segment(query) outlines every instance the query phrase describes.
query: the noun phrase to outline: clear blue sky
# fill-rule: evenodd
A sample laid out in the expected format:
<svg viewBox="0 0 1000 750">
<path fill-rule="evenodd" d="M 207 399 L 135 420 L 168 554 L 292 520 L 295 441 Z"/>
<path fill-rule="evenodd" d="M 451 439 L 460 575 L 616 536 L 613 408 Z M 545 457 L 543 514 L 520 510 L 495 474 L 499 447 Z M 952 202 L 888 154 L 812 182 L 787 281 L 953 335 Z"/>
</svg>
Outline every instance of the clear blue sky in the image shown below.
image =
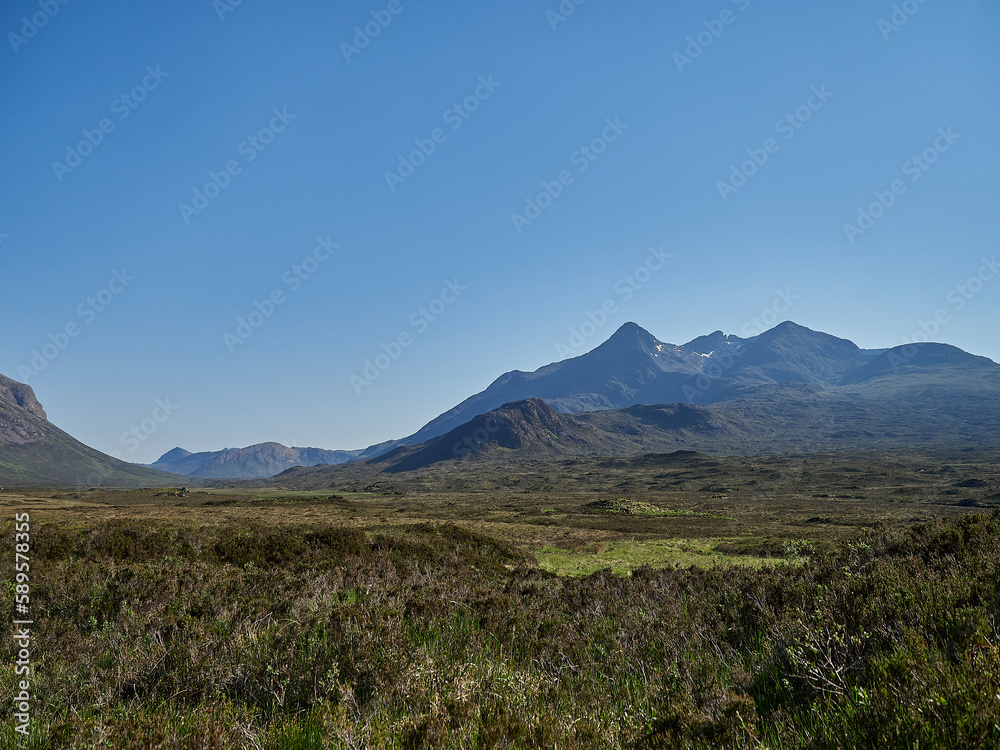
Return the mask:
<svg viewBox="0 0 1000 750">
<path fill-rule="evenodd" d="M 674 344 L 717 329 L 740 334 L 788 292 L 799 299 L 764 320 L 787 319 L 873 347 L 897 345 L 942 309 L 948 320 L 933 337 L 1000 361 L 1000 277 L 957 292 L 998 249 L 997 179 L 1000 174 L 1000 7 L 984 0 L 908 0 L 913 14 L 893 29 L 893 2 L 818 3 L 708 0 L 682 3 L 588 0 L 560 21 L 559 2 L 265 2 L 94 3 L 71 0 L 49 19 L 43 3 L 13 0 L 0 9 L 0 83 L 4 103 L 0 192 L 0 372 L 31 384 L 55 423 L 96 448 L 147 462 L 175 445 L 204 451 L 270 440 L 303 446 L 352 449 L 407 434 L 510 369 L 531 370 L 560 358 L 571 331 L 609 299 L 615 309 L 576 352 L 594 347 L 629 319 Z M 403 332 L 407 345 L 359 394 L 351 379 Z M 281 301 L 242 344 L 227 336 L 276 290 Z M 172 413 L 133 451 L 122 434 L 156 415 L 159 398 Z M 877 193 L 892 204 L 860 234 L 844 228 Z M 524 214 L 545 181 L 556 198 Z M 224 187 L 193 203 L 214 172 Z M 347 49 L 366 22 L 378 35 Z M 26 379 L 36 349 L 45 367 Z M 651 246 L 671 257 L 651 260 Z"/>
</svg>

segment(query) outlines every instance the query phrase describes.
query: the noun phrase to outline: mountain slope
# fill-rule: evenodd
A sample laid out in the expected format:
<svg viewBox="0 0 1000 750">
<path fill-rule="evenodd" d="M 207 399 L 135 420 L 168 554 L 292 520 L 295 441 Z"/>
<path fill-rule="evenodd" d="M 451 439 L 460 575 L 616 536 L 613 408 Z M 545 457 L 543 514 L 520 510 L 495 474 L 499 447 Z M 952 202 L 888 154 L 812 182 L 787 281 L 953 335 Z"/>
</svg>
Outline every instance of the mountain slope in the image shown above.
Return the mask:
<svg viewBox="0 0 1000 750">
<path fill-rule="evenodd" d="M 924 375 L 939 376 L 949 373 L 953 375 L 974 378 L 996 372 L 997 364 L 987 358 L 971 354 L 951 345 L 935 343 L 915 343 L 885 350 L 861 366 L 846 374 L 840 384 L 860 384 L 876 380 L 901 376 L 898 382 L 902 383 L 914 376 Z"/>
<path fill-rule="evenodd" d="M 209 478 L 255 479 L 272 476 L 295 466 L 334 465 L 353 460 L 361 451 L 333 451 L 315 448 L 288 447 L 274 442 L 268 442 L 237 449 L 192 453 L 179 447 L 167 452 L 149 467 L 156 469 L 191 476 Z"/>
<path fill-rule="evenodd" d="M 0 486 L 29 485 L 118 486 L 154 486 L 175 484 L 179 477 L 117 460 L 83 444 L 50 423 L 30 387 L 0 375 Z"/>
<path fill-rule="evenodd" d="M 681 384 L 702 372 L 706 358 L 700 353 L 660 341 L 632 322 L 623 325 L 605 342 L 586 354 L 551 364 L 529 373 L 516 370 L 500 376 L 485 390 L 472 396 L 430 422 L 412 435 L 395 442 L 372 447 L 362 454 L 362 458 L 368 458 L 399 445 L 419 443 L 443 434 L 475 417 L 510 402 L 531 398 L 542 398 L 560 412 L 570 413 L 617 408 L 639 402 L 682 401 Z"/>
</svg>

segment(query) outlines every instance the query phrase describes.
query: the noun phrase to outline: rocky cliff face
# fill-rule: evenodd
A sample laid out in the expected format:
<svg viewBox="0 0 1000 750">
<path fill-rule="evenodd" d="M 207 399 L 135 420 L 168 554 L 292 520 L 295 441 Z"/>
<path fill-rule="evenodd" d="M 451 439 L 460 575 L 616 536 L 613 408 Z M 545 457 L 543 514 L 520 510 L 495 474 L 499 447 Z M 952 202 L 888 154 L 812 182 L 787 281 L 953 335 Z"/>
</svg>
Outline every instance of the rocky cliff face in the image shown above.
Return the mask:
<svg viewBox="0 0 1000 750">
<path fill-rule="evenodd" d="M 0 375 L 0 444 L 17 444 L 22 445 L 42 439 L 45 435 L 44 424 L 47 419 L 46 414 L 37 400 L 31 387 Z"/>
<path fill-rule="evenodd" d="M 33 415 L 47 421 L 47 415 L 35 395 L 31 387 L 0 374 L 0 398 L 16 405 Z"/>
</svg>

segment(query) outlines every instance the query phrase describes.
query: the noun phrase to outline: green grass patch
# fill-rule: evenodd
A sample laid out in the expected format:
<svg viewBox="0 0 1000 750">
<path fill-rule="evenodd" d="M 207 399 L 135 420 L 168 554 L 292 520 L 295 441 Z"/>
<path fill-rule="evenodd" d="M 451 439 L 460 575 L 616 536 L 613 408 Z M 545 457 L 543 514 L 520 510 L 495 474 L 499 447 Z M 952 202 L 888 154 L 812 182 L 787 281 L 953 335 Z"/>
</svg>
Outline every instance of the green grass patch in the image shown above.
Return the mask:
<svg viewBox="0 0 1000 750">
<path fill-rule="evenodd" d="M 535 552 L 539 567 L 560 576 L 586 576 L 598 570 L 609 568 L 617 575 L 627 575 L 636 568 L 646 565 L 656 568 L 675 565 L 705 567 L 736 565 L 758 567 L 769 564 L 781 564 L 785 560 L 754 555 L 729 554 L 717 551 L 713 540 L 697 539 L 656 539 L 601 542 L 571 550 L 552 546 L 538 548 Z"/>
</svg>

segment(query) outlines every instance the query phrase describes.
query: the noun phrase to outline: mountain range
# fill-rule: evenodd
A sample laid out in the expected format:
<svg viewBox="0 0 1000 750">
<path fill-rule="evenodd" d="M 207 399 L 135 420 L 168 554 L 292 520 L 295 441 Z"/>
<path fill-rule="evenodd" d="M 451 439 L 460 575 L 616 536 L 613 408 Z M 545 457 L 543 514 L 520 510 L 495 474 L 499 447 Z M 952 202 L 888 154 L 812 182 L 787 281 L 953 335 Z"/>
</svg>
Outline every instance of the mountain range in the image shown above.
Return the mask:
<svg viewBox="0 0 1000 750">
<path fill-rule="evenodd" d="M 343 483 L 371 483 L 384 476 L 430 469 L 448 471 L 472 462 L 511 467 L 533 462 L 686 450 L 739 455 L 854 450 L 903 450 L 1000 445 L 1000 365 L 945 344 L 923 343 L 873 350 L 861 349 L 851 342 L 787 322 L 755 337 L 743 339 L 716 332 L 680 346 L 660 342 L 634 323 L 625 324 L 606 342 L 587 354 L 529 372 L 511 371 L 409 437 L 369 448 L 348 466 L 290 470 L 277 478 L 284 486 L 308 488 Z"/>
<path fill-rule="evenodd" d="M 731 454 L 1000 444 L 1000 365 L 945 344 L 914 344 L 885 349 L 861 349 L 852 342 L 787 321 L 755 337 L 741 338 L 717 331 L 679 346 L 660 341 L 635 323 L 627 323 L 593 351 L 528 372 L 511 371 L 406 437 L 348 452 L 286 447 L 275 442 L 196 454 L 176 447 L 148 467 L 124 464 L 80 444 L 50 424 L 29 386 L 4 378 L 0 382 L 0 481 L 70 482 L 84 475 L 124 480 L 123 470 L 137 482 L 179 475 L 217 479 L 258 479 L 282 472 L 283 479 L 333 472 L 339 476 L 405 472 L 442 464 L 466 465 L 471 461 L 510 462 L 580 456 L 623 456 L 652 451 L 687 449 Z"/>
<path fill-rule="evenodd" d="M 204 478 L 223 478 L 252 479 L 272 476 L 294 466 L 334 465 L 354 460 L 362 451 L 336 451 L 313 448 L 287 447 L 275 442 L 267 442 L 243 448 L 229 448 L 218 451 L 192 453 L 179 447 L 167 452 L 149 467 L 155 469 L 185 475 Z"/>
<path fill-rule="evenodd" d="M 404 445 L 424 443 L 506 403 L 532 398 L 542 399 L 558 412 L 569 414 L 619 409 L 638 404 L 682 403 L 708 405 L 745 398 L 754 389 L 770 386 L 805 384 L 838 391 L 845 399 L 886 396 L 885 379 L 905 390 L 914 387 L 913 375 L 919 375 L 955 392 L 995 387 L 1000 365 L 945 344 L 920 344 L 884 349 L 861 349 L 851 342 L 786 321 L 755 337 L 743 339 L 717 331 L 680 346 L 662 342 L 631 321 L 617 330 L 608 340 L 588 353 L 542 367 L 534 372 L 511 371 L 499 377 L 488 387 L 432 420 L 410 436 L 369 447 L 359 454 L 360 459 L 373 458 Z"/>
</svg>

